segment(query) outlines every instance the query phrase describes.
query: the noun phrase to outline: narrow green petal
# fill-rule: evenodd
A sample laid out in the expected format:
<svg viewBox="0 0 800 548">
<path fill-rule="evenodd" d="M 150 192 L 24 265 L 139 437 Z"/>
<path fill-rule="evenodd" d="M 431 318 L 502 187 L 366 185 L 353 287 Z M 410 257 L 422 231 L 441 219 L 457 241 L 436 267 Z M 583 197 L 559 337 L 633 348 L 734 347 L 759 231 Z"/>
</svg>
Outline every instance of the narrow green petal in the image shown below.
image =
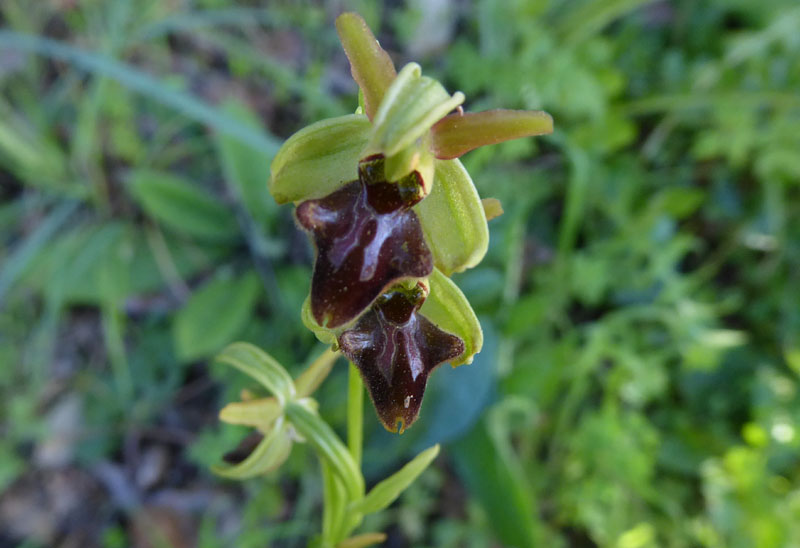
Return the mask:
<svg viewBox="0 0 800 548">
<path fill-rule="evenodd" d="M 297 394 L 300 398 L 309 396 L 316 390 L 329 374 L 335 363 L 339 357 L 338 353 L 330 349 L 327 349 L 318 357 L 296 378 L 295 383 Z"/>
<path fill-rule="evenodd" d="M 441 119 L 432 129 L 432 150 L 438 159 L 446 159 L 457 158 L 469 151 L 482 146 L 494 144 L 509 140 L 552 133 L 553 129 L 553 121 L 550 115 L 542 111 L 528 111 L 499 109 L 475 113 L 454 114 Z"/>
<path fill-rule="evenodd" d="M 345 184 L 358 178 L 358 162 L 369 138 L 371 126 L 366 116 L 355 114 L 324 120 L 307 126 L 290 137 L 279 150 L 272 163 L 269 189 L 274 199 L 280 204 L 324 197 L 333 192 Z"/>
<path fill-rule="evenodd" d="M 483 340 L 482 330 L 479 322 L 467 299 L 453 281 L 436 269 L 428 280 L 430 292 L 419 312 L 441 329 L 462 339 L 466 348 L 463 354 L 450 362 L 453 367 L 471 363 L 474 355 L 481 351 Z"/>
<path fill-rule="evenodd" d="M 410 63 L 403 68 L 387 91 L 373 120 L 373 131 L 368 149 L 369 153 L 379 153 L 389 157 L 399 153 L 427 132 L 439 120 L 462 103 L 465 97 L 460 91 L 451 96 L 438 81 L 421 75 L 421 67 L 415 63 Z"/>
<path fill-rule="evenodd" d="M 212 466 L 212 471 L 221 476 L 232 479 L 242 480 L 265 474 L 279 467 L 288 457 L 291 451 L 292 443 L 287 431 L 286 425 L 282 422 L 260 442 L 253 452 L 241 462 L 232 466 Z"/>
<path fill-rule="evenodd" d="M 244 425 L 256 428 L 261 432 L 265 434 L 271 431 L 274 425 L 275 420 L 281 415 L 282 411 L 281 407 L 277 399 L 273 397 L 269 397 L 245 401 L 228 403 L 219 413 L 219 418 L 224 422 L 231 424 Z"/>
<path fill-rule="evenodd" d="M 259 348 L 249 343 L 237 342 L 228 346 L 216 357 L 216 361 L 228 364 L 248 375 L 268 389 L 277 399 L 281 406 L 295 397 L 296 391 L 293 380 L 285 369 L 271 356 Z"/>
<path fill-rule="evenodd" d="M 363 93 L 365 112 L 372 120 L 386 91 L 396 76 L 396 71 L 388 54 L 381 47 L 362 17 L 355 13 L 344 13 L 336 19 L 336 27 L 343 47 L 351 65 L 351 74 Z"/>
<path fill-rule="evenodd" d="M 414 207 L 419 219 L 429 247 L 433 255 L 435 266 L 448 276 L 474 266 L 480 262 L 488 249 L 489 233 L 484 209 L 471 178 L 459 160 L 435 161 L 434 185 L 429 195 Z"/>
</svg>

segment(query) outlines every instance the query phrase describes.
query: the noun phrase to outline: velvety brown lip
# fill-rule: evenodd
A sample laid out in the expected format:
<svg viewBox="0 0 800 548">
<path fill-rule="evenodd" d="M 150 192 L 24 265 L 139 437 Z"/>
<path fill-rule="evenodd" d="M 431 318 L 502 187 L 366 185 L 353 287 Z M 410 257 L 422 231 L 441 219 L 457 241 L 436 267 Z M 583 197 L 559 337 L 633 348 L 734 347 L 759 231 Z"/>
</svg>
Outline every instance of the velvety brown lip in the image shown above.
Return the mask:
<svg viewBox="0 0 800 548">
<path fill-rule="evenodd" d="M 304 202 L 297 207 L 296 216 L 300 225 L 311 234 L 317 250 L 317 254 L 311 286 L 311 308 L 313 316 L 319 325 L 334 328 L 344 325 L 356 318 L 388 287 L 402 279 L 421 278 L 430 275 L 433 269 L 433 257 L 426 243 L 418 217 L 410 207 L 420 199 L 414 191 L 417 174 L 410 175 L 415 179 L 390 184 L 382 179 L 382 158 L 371 158 L 362 163 L 359 180 L 351 182 L 339 190 L 323 198 Z"/>
<path fill-rule="evenodd" d="M 435 367 L 460 355 L 464 350 L 464 343 L 460 338 L 445 332 L 417 312 L 426 295 L 418 286 L 411 291 L 398 287 L 381 296 L 353 327 L 343 332 L 338 339 L 341 350 L 358 368 L 381 421 L 387 429 L 394 432 L 401 431 L 411 425 L 418 416 L 428 377 Z"/>
</svg>

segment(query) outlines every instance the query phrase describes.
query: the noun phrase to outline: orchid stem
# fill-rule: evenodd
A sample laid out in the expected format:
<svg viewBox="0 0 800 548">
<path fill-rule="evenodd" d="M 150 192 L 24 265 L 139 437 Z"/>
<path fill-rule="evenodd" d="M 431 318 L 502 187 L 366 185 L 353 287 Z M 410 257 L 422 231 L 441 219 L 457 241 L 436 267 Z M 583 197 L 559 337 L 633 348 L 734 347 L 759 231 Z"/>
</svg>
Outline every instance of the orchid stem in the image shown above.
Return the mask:
<svg viewBox="0 0 800 548">
<path fill-rule="evenodd" d="M 351 362 L 349 368 L 347 422 L 347 434 L 348 448 L 351 455 L 355 461 L 356 465 L 360 467 L 361 463 L 363 439 L 363 406 L 364 392 L 363 383 L 358 370 Z"/>
</svg>

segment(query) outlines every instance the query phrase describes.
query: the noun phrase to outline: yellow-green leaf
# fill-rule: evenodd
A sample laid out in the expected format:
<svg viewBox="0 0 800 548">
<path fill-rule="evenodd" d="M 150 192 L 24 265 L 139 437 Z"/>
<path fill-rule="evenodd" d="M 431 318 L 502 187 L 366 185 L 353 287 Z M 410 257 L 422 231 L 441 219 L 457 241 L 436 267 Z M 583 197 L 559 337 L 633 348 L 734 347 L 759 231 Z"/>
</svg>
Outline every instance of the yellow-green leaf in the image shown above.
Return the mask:
<svg viewBox="0 0 800 548">
<path fill-rule="evenodd" d="M 285 415 L 296 429 L 314 448 L 320 456 L 324 458 L 341 480 L 346 490 L 350 500 L 359 500 L 364 494 L 364 479 L 357 465 L 347 449 L 328 424 L 303 400 L 289 402 L 285 409 Z"/>
<path fill-rule="evenodd" d="M 375 485 L 363 499 L 352 505 L 351 510 L 358 513 L 368 514 L 377 512 L 386 508 L 399 497 L 402 492 L 415 481 L 420 474 L 430 465 L 439 453 L 440 448 L 438 444 L 420 453 L 416 457 L 397 472 Z"/>
</svg>

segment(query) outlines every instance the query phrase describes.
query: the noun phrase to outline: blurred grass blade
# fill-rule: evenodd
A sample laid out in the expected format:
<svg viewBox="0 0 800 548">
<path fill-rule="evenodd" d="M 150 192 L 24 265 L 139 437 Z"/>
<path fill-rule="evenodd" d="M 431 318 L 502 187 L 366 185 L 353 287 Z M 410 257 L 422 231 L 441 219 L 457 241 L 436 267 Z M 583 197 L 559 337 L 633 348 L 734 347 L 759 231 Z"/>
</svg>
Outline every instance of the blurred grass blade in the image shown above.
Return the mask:
<svg viewBox="0 0 800 548">
<path fill-rule="evenodd" d="M 466 436 L 454 443 L 452 453 L 458 474 L 471 493 L 480 503 L 488 514 L 489 522 L 502 545 L 523 548 L 533 548 L 541 545 L 537 543 L 536 520 L 533 501 L 530 494 L 530 488 L 505 465 L 492 440 L 487 433 L 485 425 L 481 422 Z"/>
<path fill-rule="evenodd" d="M 170 16 L 140 28 L 133 36 L 131 41 L 150 41 L 176 31 L 188 31 L 204 28 L 229 25 L 236 28 L 241 28 L 249 26 L 268 25 L 273 27 L 292 23 L 289 19 L 284 17 L 277 10 L 265 8 L 229 8 L 211 10 L 197 11 Z"/>
<path fill-rule="evenodd" d="M 266 169 L 272 157 L 242 143 L 228 134 L 217 134 L 214 139 L 225 179 L 243 206 L 264 231 L 265 226 L 275 215 L 276 204 L 269 194 L 266 183 Z M 229 100 L 224 103 L 223 111 L 234 119 L 256 131 L 263 131 L 259 118 L 248 106 L 239 101 Z"/>
<path fill-rule="evenodd" d="M 142 72 L 135 68 L 97 53 L 83 50 L 61 42 L 34 35 L 2 30 L 0 34 L 0 49 L 7 49 L 30 52 L 73 64 L 86 71 L 111 78 L 126 87 L 148 97 L 216 130 L 229 135 L 270 156 L 276 153 L 280 144 L 274 137 L 244 124 L 190 94 L 176 90 L 161 81 Z"/>
<path fill-rule="evenodd" d="M 61 204 L 50 213 L 45 220 L 38 225 L 35 232 L 19 245 L 11 255 L 5 259 L 0 270 L 0 305 L 2 305 L 4 296 L 31 262 L 42 249 L 62 227 L 79 205 L 77 201 L 70 201 Z"/>
<path fill-rule="evenodd" d="M 599 32 L 612 21 L 645 4 L 652 2 L 654 0 L 592 0 L 582 4 L 578 8 L 568 11 L 568 15 L 556 22 L 556 31 L 561 34 L 566 42 L 576 42 L 586 39 Z"/>
<path fill-rule="evenodd" d="M 283 367 L 271 356 L 252 344 L 242 342 L 238 342 L 230 345 L 216 357 L 216 361 L 228 364 L 238 369 L 248 375 L 268 389 L 279 401 L 283 405 L 296 394 L 295 388 L 292 379 Z"/>
<path fill-rule="evenodd" d="M 161 224 L 179 232 L 199 238 L 214 240 L 233 240 L 239 233 L 239 227 L 233 214 L 217 199 L 186 180 L 168 173 L 148 170 L 139 170 L 132 173 L 127 187 L 142 209 Z"/>
<path fill-rule="evenodd" d="M 441 447 L 437 444 L 420 453 L 416 457 L 397 472 L 375 485 L 363 499 L 352 506 L 352 512 L 368 514 L 378 512 L 386 508 L 399 497 L 401 493 L 413 483 L 417 478 L 433 461 L 439 453 Z"/>
<path fill-rule="evenodd" d="M 348 498 L 352 501 L 362 499 L 364 492 L 364 479 L 355 462 L 342 442 L 327 423 L 313 410 L 301 401 L 292 401 L 286 406 L 285 414 L 300 434 L 313 446 L 321 458 L 326 459 L 343 483 L 348 494 Z"/>
</svg>

